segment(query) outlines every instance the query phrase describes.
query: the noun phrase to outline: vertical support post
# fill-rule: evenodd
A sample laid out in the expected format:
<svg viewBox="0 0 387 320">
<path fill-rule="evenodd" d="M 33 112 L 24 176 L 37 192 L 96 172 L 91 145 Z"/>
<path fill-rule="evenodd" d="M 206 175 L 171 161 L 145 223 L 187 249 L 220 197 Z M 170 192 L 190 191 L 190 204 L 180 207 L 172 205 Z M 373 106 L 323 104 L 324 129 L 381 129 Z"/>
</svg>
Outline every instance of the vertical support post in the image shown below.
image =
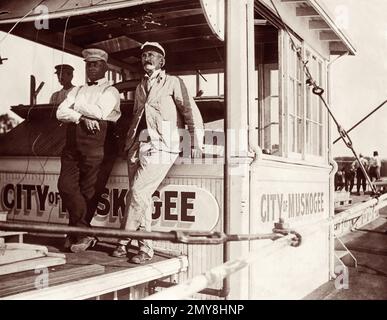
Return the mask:
<svg viewBox="0 0 387 320">
<path fill-rule="evenodd" d="M 329 218 L 334 218 L 334 198 L 335 194 L 334 189 L 334 180 L 335 174 L 337 170 L 337 163 L 334 161 L 332 151 L 333 146 L 332 141 L 332 127 L 331 125 L 332 121 L 330 116 L 326 115 L 327 134 L 328 154 L 328 160 L 332 168 L 329 177 Z M 331 223 L 329 226 L 329 278 L 336 278 L 335 271 L 335 226 Z M 327 96 L 328 104 L 331 105 L 331 97 L 330 93 L 332 84 L 331 77 L 330 63 L 328 63 L 327 68 L 327 78 L 326 82 L 327 86 Z"/>
<path fill-rule="evenodd" d="M 250 164 L 252 159 L 249 155 L 249 80 L 249 54 L 255 54 L 249 51 L 249 42 L 252 38 L 249 33 L 254 26 L 253 12 L 254 8 L 254 0 L 226 0 L 226 59 L 225 88 L 226 107 L 225 126 L 226 138 L 224 182 L 225 232 L 230 233 L 249 233 L 249 218 Z M 229 299 L 249 299 L 249 270 L 245 269 L 229 277 Z M 248 242 L 225 243 L 225 256 L 232 259 L 248 254 L 250 246 Z"/>
</svg>

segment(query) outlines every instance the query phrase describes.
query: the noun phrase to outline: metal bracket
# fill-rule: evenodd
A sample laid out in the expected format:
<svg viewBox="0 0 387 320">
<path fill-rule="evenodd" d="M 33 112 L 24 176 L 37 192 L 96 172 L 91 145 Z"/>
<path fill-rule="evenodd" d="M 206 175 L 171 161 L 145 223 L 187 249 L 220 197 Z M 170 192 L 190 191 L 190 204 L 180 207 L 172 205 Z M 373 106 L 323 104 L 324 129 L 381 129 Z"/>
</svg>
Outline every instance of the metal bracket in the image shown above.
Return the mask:
<svg viewBox="0 0 387 320">
<path fill-rule="evenodd" d="M 286 236 L 290 234 L 294 235 L 294 237 L 292 240 L 290 245 L 294 247 L 297 247 L 301 245 L 302 240 L 302 236 L 297 232 L 296 231 L 289 228 L 289 224 L 285 222 L 283 218 L 280 218 L 278 223 L 274 223 L 274 227 L 272 231 L 275 233 L 277 233 Z"/>
<path fill-rule="evenodd" d="M 227 241 L 227 237 L 224 233 L 220 232 L 193 232 L 175 231 L 177 242 L 191 244 L 219 244 L 223 243 Z"/>
</svg>

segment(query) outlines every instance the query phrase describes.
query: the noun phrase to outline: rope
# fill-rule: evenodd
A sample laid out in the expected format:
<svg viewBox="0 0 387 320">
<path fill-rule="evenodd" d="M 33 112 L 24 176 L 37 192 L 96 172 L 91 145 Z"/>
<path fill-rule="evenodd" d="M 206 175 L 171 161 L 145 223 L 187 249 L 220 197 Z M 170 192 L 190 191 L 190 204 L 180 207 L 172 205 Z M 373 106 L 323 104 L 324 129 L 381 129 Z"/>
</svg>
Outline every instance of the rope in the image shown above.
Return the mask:
<svg viewBox="0 0 387 320">
<path fill-rule="evenodd" d="M 307 78 L 306 83 L 308 86 L 312 87 L 313 94 L 317 95 L 323 103 L 326 109 L 336 125 L 341 138 L 346 146 L 350 149 L 359 165 L 371 188 L 375 197 L 378 197 L 379 195 L 376 189 L 355 150 L 352 141 L 350 137 L 343 127 L 340 125 L 323 96 L 324 90 L 322 87 L 318 86 L 311 73 L 308 66 L 307 67 L 308 61 L 304 61 L 302 54 L 301 49 L 295 42 L 288 27 L 282 18 L 276 6 L 272 0 L 270 1 L 284 28 L 290 39 L 292 47 L 296 53 L 297 57 L 302 64 L 304 72 Z"/>
</svg>

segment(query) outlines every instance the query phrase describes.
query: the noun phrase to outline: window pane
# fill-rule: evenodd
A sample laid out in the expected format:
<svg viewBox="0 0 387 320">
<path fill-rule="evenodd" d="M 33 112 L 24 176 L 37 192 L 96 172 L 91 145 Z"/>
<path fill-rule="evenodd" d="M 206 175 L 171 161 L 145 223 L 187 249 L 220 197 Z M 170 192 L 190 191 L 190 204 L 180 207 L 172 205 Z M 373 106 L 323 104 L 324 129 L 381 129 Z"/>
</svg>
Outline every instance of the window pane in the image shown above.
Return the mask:
<svg viewBox="0 0 387 320">
<path fill-rule="evenodd" d="M 289 119 L 289 142 L 290 150 L 291 152 L 295 152 L 295 120 L 294 116 L 291 115 Z"/>
<path fill-rule="evenodd" d="M 306 124 L 306 148 L 305 152 L 310 154 L 312 151 L 312 123 L 309 121 L 307 121 Z"/>
<path fill-rule="evenodd" d="M 279 155 L 280 148 L 279 144 L 280 138 L 280 130 L 279 99 L 278 95 L 279 89 L 279 80 L 278 64 L 269 64 L 263 66 L 263 79 L 258 79 L 263 82 L 256 86 L 262 89 L 263 99 L 261 103 L 262 108 L 260 111 L 259 131 L 260 135 L 261 146 L 264 150 L 265 153 Z"/>
<path fill-rule="evenodd" d="M 319 126 L 317 124 L 313 124 L 313 144 L 312 148 L 313 152 L 314 155 L 318 155 L 319 143 L 318 136 L 319 138 Z"/>
<path fill-rule="evenodd" d="M 199 74 L 199 90 L 203 90 L 203 96 L 217 96 L 218 94 L 218 74 L 203 74 L 202 78 Z M 204 76 L 206 80 L 203 79 Z"/>
<path fill-rule="evenodd" d="M 273 96 L 278 96 L 279 94 L 279 74 L 278 70 L 271 70 L 270 73 L 270 95 Z"/>
<path fill-rule="evenodd" d="M 302 153 L 303 149 L 303 119 L 301 118 L 297 118 L 297 130 L 296 134 L 298 138 L 297 141 L 297 151 L 298 153 Z"/>
<path fill-rule="evenodd" d="M 289 114 L 294 115 L 295 113 L 295 108 L 294 104 L 295 98 L 295 82 L 294 80 L 290 80 L 289 90 L 288 95 L 288 110 Z"/>
</svg>

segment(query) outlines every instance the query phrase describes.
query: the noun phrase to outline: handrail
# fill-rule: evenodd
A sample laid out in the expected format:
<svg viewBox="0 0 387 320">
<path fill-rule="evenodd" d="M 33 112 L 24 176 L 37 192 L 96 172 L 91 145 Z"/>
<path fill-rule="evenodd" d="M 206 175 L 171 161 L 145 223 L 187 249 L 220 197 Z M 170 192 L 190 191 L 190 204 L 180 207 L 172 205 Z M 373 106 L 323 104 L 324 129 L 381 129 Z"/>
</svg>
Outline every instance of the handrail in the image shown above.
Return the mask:
<svg viewBox="0 0 387 320">
<path fill-rule="evenodd" d="M 282 238 L 260 248 L 258 252 L 251 252 L 246 256 L 241 258 L 230 260 L 218 266 L 217 266 L 202 274 L 194 277 L 178 285 L 165 289 L 162 291 L 147 297 L 143 300 L 176 300 L 188 298 L 202 290 L 215 284 L 234 273 L 241 270 L 257 260 L 267 257 L 273 254 L 278 250 L 289 245 L 293 239 L 293 235 L 288 235 Z"/>
</svg>

